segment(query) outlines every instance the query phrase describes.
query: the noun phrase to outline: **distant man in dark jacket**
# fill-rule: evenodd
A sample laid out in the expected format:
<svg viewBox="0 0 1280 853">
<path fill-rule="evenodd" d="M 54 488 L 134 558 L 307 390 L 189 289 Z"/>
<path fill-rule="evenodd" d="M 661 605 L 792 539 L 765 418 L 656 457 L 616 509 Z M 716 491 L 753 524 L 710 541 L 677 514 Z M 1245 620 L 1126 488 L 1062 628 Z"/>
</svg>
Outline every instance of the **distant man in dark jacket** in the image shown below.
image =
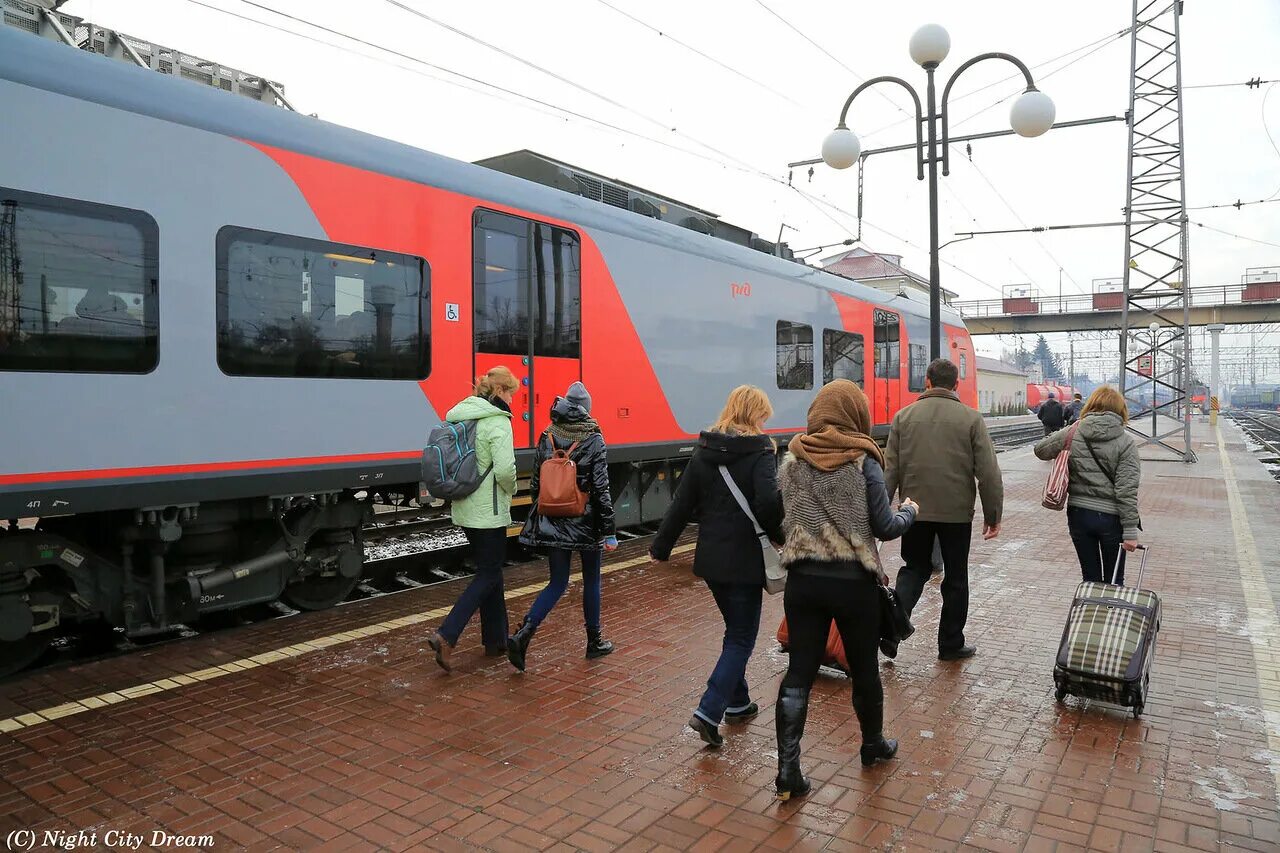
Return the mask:
<svg viewBox="0 0 1280 853">
<path fill-rule="evenodd" d="M 1071 403 L 1065 407 L 1065 424 L 1068 425 L 1075 423 L 1078 419 L 1083 405 L 1082 393 L 1076 392 Z"/>
<path fill-rule="evenodd" d="M 1037 415 L 1043 425 L 1047 436 L 1063 428 L 1066 423 L 1066 409 L 1057 401 L 1055 392 L 1050 391 L 1048 395 L 1048 399 L 1040 406 Z"/>
<path fill-rule="evenodd" d="M 891 499 L 896 490 L 917 500 L 920 507 L 916 522 L 902 538 L 902 555 L 906 565 L 898 574 L 895 591 L 906 610 L 913 610 L 931 573 L 931 558 L 935 540 L 940 544 L 945 571 L 941 587 L 943 602 L 938 638 L 939 659 L 956 661 L 976 654 L 975 646 L 965 644 L 964 634 L 968 605 L 968 560 L 976 496 L 981 495 L 984 520 L 983 539 L 993 539 L 1000 533 L 1004 488 L 995 450 L 980 413 L 961 402 L 955 391 L 958 375 L 957 367 L 948 359 L 937 359 L 928 366 L 926 378 L 927 391 L 914 403 L 901 410 L 893 420 L 886 450 L 886 488 Z"/>
</svg>

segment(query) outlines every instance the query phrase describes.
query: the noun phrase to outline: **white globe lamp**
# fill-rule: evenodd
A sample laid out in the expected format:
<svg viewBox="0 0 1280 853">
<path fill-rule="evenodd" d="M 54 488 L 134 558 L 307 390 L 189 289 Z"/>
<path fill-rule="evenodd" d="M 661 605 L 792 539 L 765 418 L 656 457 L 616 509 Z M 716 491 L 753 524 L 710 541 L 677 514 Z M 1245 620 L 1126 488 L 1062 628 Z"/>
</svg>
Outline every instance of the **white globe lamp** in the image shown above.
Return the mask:
<svg viewBox="0 0 1280 853">
<path fill-rule="evenodd" d="M 1014 102 L 1010 111 L 1010 127 L 1020 136 L 1028 138 L 1038 137 L 1050 129 L 1054 123 L 1056 108 L 1051 98 L 1039 90 L 1030 89 L 1018 97 Z"/>
<path fill-rule="evenodd" d="M 1152 321 L 1148 327 L 1150 332 L 1154 334 L 1161 328 L 1159 323 Z"/>
<path fill-rule="evenodd" d="M 937 65 L 942 63 L 948 55 L 950 47 L 950 38 L 948 33 L 941 25 L 930 23 L 922 26 L 912 35 L 909 44 L 909 52 L 913 61 L 922 66 Z"/>
<path fill-rule="evenodd" d="M 857 162 L 861 152 L 861 146 L 860 141 L 854 132 L 845 127 L 838 127 L 825 138 L 822 145 L 821 154 L 823 161 L 832 168 L 839 169 L 846 169 L 852 166 Z"/>
</svg>

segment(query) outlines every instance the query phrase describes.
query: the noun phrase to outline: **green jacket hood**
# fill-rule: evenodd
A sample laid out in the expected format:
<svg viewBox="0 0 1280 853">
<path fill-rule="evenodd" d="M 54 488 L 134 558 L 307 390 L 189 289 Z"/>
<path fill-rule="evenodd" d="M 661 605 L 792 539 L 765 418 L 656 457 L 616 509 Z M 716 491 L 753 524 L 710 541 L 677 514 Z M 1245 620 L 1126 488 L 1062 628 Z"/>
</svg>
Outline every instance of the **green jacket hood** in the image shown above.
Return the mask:
<svg viewBox="0 0 1280 853">
<path fill-rule="evenodd" d="M 1092 442 L 1099 443 L 1118 439 L 1125 431 L 1120 415 L 1113 412 L 1095 412 L 1087 415 L 1080 420 L 1079 430 L 1082 436 Z"/>
<path fill-rule="evenodd" d="M 454 423 L 491 417 L 504 417 L 509 419 L 512 417 L 510 412 L 504 411 L 485 399 L 477 396 L 469 396 L 461 401 L 448 411 L 445 420 L 450 423 Z"/>
</svg>

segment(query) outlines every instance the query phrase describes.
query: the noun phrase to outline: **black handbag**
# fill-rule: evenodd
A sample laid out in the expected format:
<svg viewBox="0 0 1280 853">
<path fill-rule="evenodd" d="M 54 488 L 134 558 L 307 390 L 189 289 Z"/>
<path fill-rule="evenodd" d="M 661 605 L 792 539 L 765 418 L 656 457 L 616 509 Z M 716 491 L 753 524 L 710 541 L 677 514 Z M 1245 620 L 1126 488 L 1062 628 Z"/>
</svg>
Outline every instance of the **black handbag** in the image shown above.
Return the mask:
<svg viewBox="0 0 1280 853">
<path fill-rule="evenodd" d="M 879 585 L 880 603 L 880 638 L 883 643 L 888 643 L 895 647 L 900 642 L 910 637 L 915 630 L 905 610 L 899 601 L 894 590 L 888 586 Z"/>
</svg>

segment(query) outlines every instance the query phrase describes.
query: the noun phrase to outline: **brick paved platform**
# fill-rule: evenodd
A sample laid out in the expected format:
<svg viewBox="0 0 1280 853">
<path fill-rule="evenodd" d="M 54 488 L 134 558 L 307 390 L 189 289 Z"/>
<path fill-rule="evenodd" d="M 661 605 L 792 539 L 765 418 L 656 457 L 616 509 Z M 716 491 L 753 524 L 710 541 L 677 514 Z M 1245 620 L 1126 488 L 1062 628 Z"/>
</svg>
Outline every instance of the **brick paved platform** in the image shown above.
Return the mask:
<svg viewBox="0 0 1280 853">
<path fill-rule="evenodd" d="M 963 664 L 939 664 L 933 653 L 939 596 L 929 588 L 916 615 L 921 631 L 884 670 L 887 730 L 903 742 L 897 760 L 863 771 L 846 679 L 820 678 L 804 743 L 804 766 L 816 784 L 810 798 L 779 806 L 774 799 L 773 699 L 786 662 L 772 639 L 782 602 L 768 599 L 761 639 L 748 676 L 764 713 L 712 753 L 683 728 L 718 650 L 720 623 L 710 596 L 687 572 L 688 550 L 668 569 L 649 568 L 637 542 L 611 557 L 603 621 L 620 650 L 604 660 L 584 661 L 577 582 L 534 641 L 527 675 L 479 654 L 477 627 L 465 633 L 452 677 L 436 670 L 423 639 L 459 586 L 448 584 L 189 640 L 121 658 L 41 672 L 0 685 L 0 838 L 18 830 L 94 833 L 101 847 L 110 829 L 142 835 L 145 848 L 155 831 L 207 838 L 209 850 L 248 848 L 570 850 L 930 849 L 1167 851 L 1280 850 L 1280 641 L 1275 604 L 1280 595 L 1280 489 L 1247 450 L 1235 427 L 1224 422 L 1219 439 L 1197 425 L 1198 465 L 1151 461 L 1143 467 L 1142 513 L 1152 551 L 1146 584 L 1164 595 L 1164 619 L 1147 711 L 1141 721 L 1101 704 L 1053 700 L 1051 661 L 1078 572 L 1062 515 L 1038 508 L 1046 466 L 1023 450 L 1001 456 L 1009 501 L 1002 538 L 974 544 L 970 633 L 980 656 Z M 512 618 L 522 615 L 544 573 L 535 565 L 510 572 Z"/>
</svg>

